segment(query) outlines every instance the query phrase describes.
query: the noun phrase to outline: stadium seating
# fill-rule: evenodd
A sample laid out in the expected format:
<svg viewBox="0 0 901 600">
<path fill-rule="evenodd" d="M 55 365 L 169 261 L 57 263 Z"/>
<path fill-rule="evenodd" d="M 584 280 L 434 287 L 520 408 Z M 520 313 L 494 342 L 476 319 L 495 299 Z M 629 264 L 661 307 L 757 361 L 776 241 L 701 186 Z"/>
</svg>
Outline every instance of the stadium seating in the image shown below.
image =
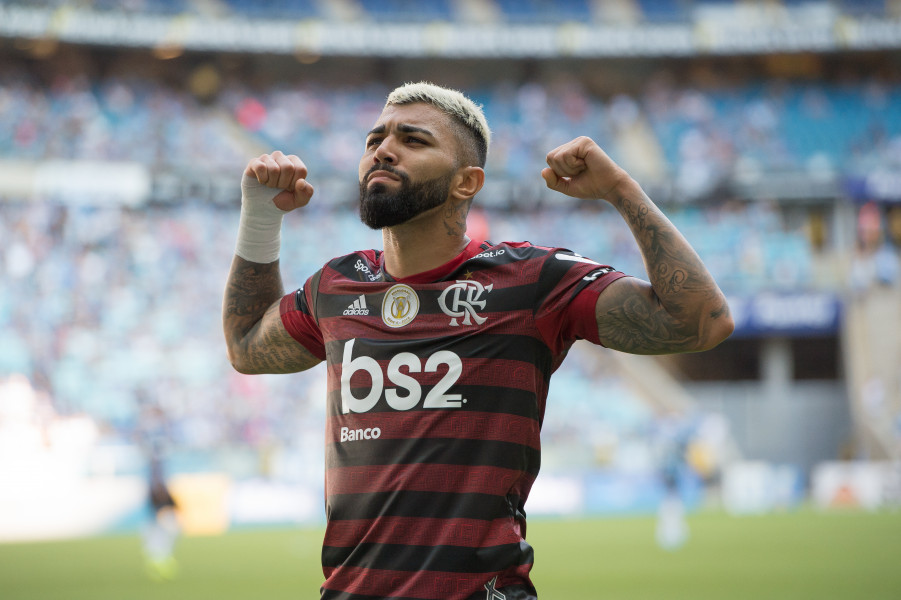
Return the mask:
<svg viewBox="0 0 901 600">
<path fill-rule="evenodd" d="M 94 9 L 102 11 L 120 11 L 124 10 L 139 13 L 172 15 L 194 11 L 192 0 L 129 0 L 125 2 L 118 0 L 91 0 L 90 4 Z"/>
<path fill-rule="evenodd" d="M 255 0 L 221 0 L 233 14 L 248 17 L 258 17 L 305 19 L 322 17 L 319 5 L 313 0 L 277 0 L 273 1 Z"/>
<path fill-rule="evenodd" d="M 886 14 L 886 0 L 839 0 L 837 3 L 839 11 L 845 14 L 856 16 L 862 16 L 879 17 Z"/>
<path fill-rule="evenodd" d="M 537 0 L 495 0 L 502 13 L 504 19 L 512 23 L 535 23 L 562 22 L 571 21 L 584 23 L 592 21 L 592 13 L 589 0 L 567 0 L 559 1 Z"/>
<path fill-rule="evenodd" d="M 640 13 L 644 21 L 651 23 L 661 23 L 684 22 L 688 20 L 690 3 L 684 0 L 636 0 L 636 3 L 640 9 Z"/>
<path fill-rule="evenodd" d="M 367 15 L 376 21 L 389 20 L 418 21 L 452 20 L 454 16 L 451 0 L 358 0 L 361 6 Z"/>
</svg>

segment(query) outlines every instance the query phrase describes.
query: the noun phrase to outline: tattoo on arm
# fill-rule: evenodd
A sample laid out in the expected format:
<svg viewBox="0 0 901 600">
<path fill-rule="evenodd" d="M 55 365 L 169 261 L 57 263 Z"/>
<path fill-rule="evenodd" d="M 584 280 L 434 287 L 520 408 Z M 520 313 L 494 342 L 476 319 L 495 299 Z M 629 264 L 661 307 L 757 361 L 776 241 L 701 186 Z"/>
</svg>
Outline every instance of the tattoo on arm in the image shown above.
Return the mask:
<svg viewBox="0 0 901 600">
<path fill-rule="evenodd" d="M 596 314 L 601 339 L 608 346 L 634 353 L 651 354 L 689 351 L 707 346 L 712 328 L 721 324 L 720 331 L 732 328 L 723 323 L 729 319 L 729 310 L 725 298 L 698 255 L 676 228 L 637 185 L 611 201 L 627 222 L 640 249 L 651 284 L 636 279 L 615 281 L 599 298 Z"/>
<path fill-rule="evenodd" d="M 651 202 L 649 198 L 642 192 L 638 204 L 629 198 L 621 198 L 621 211 L 626 218 L 639 245 L 652 285 L 662 304 L 675 316 L 681 316 L 683 301 L 675 300 L 683 296 L 693 296 L 699 293 L 703 294 L 717 288 L 715 284 L 694 250 L 669 221 Z"/>
<path fill-rule="evenodd" d="M 709 316 L 712 319 L 731 318 L 731 312 L 727 302 L 724 297 L 720 303 L 716 306 L 710 311 Z"/>
<path fill-rule="evenodd" d="M 279 268 L 278 261 L 268 264 L 253 263 L 236 256 L 229 276 L 225 293 L 223 315 L 227 330 L 246 334 L 254 324 L 258 321 L 273 302 L 284 295 Z"/>
<path fill-rule="evenodd" d="M 244 369 L 254 373 L 291 373 L 306 370 L 321 362 L 288 334 L 281 324 L 279 301 L 275 301 L 266 312 L 264 316 L 251 330 L 241 343 L 245 364 Z"/>
<path fill-rule="evenodd" d="M 633 278 L 623 278 L 610 285 L 599 298 L 596 308 L 599 338 L 609 348 L 636 354 L 657 354 L 683 352 L 691 350 L 695 337 L 665 310 L 655 296 L 649 283 Z"/>
<path fill-rule="evenodd" d="M 308 369 L 320 361 L 289 335 L 281 322 L 279 303 L 284 293 L 279 268 L 278 261 L 268 264 L 253 263 L 236 256 L 227 283 L 223 305 L 223 326 L 230 359 L 240 371 L 248 373 L 288 373 Z"/>
<path fill-rule="evenodd" d="M 687 275 L 685 271 L 681 269 L 677 269 L 670 273 L 669 265 L 661 263 L 658 267 L 657 279 L 664 284 L 664 293 L 669 294 L 679 293 L 682 289 L 683 285 L 687 279 Z"/>
</svg>

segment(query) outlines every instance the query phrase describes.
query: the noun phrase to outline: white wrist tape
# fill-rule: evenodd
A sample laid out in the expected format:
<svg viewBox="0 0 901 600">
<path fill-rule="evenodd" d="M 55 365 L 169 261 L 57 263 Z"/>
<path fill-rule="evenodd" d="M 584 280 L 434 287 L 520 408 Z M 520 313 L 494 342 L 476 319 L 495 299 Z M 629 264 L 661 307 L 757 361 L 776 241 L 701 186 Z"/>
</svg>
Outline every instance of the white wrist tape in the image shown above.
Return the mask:
<svg viewBox="0 0 901 600">
<path fill-rule="evenodd" d="M 280 246 L 280 233 L 283 216 L 288 212 L 280 209 L 272 201 L 282 190 L 268 187 L 259 183 L 255 177 L 244 175 L 242 181 L 242 205 L 235 254 L 248 261 L 257 263 L 266 264 L 273 262 L 279 258 Z"/>
</svg>

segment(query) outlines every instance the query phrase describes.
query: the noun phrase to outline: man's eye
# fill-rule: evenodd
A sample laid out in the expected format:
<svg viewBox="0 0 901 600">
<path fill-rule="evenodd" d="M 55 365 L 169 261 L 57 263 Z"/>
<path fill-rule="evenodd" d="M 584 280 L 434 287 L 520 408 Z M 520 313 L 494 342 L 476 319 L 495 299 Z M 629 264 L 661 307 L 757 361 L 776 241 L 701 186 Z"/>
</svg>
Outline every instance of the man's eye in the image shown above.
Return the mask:
<svg viewBox="0 0 901 600">
<path fill-rule="evenodd" d="M 376 146 L 382 141 L 378 138 L 370 138 L 366 143 L 366 147 L 371 147 Z"/>
<path fill-rule="evenodd" d="M 411 136 L 408 136 L 406 140 L 410 143 L 422 144 L 425 144 L 425 141 L 423 139 Z"/>
</svg>

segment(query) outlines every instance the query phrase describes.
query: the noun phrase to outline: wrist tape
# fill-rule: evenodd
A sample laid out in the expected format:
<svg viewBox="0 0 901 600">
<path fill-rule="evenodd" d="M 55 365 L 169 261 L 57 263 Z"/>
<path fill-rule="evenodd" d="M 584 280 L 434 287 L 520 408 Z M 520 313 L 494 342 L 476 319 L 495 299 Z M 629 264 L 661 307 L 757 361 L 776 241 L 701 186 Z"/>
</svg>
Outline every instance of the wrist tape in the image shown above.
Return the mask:
<svg viewBox="0 0 901 600">
<path fill-rule="evenodd" d="M 287 212 L 280 209 L 272 201 L 282 190 L 267 187 L 257 181 L 255 177 L 244 175 L 242 182 L 242 205 L 235 254 L 248 261 L 257 263 L 266 264 L 273 262 L 279 258 L 280 246 L 280 234 L 282 219 Z"/>
</svg>

